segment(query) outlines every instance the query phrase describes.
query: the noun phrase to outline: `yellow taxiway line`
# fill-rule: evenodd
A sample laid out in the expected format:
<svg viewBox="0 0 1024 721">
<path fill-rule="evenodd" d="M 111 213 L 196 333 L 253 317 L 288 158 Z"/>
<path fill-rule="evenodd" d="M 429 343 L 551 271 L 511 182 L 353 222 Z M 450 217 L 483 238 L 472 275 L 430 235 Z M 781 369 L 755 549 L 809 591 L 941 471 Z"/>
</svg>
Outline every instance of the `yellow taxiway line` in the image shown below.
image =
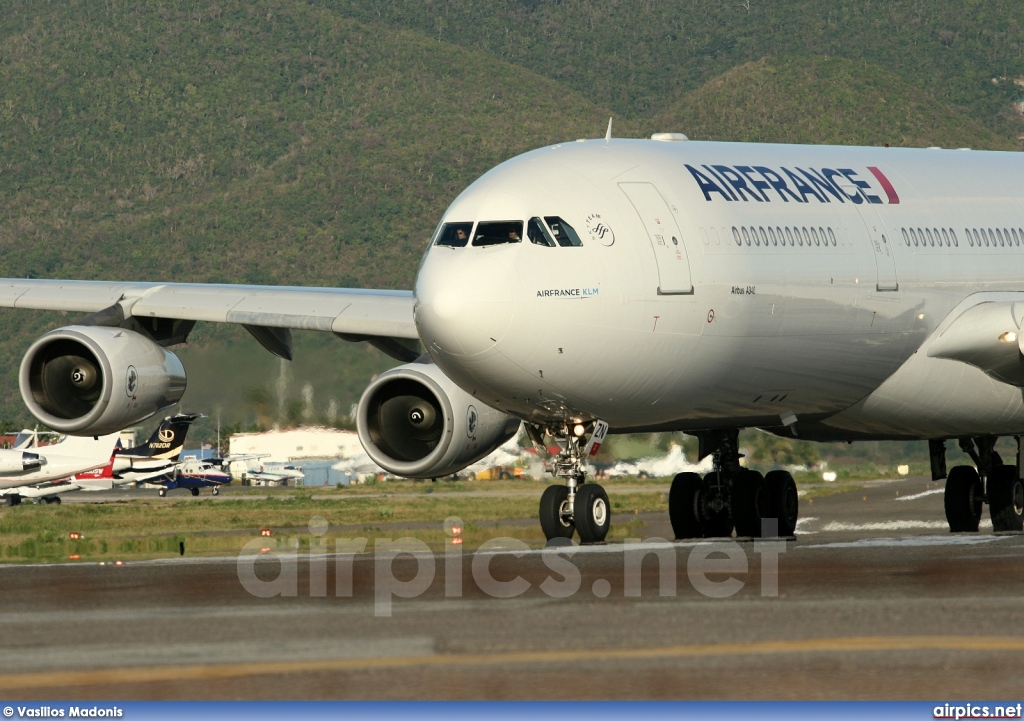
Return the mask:
<svg viewBox="0 0 1024 721">
<path fill-rule="evenodd" d="M 147 666 L 42 672 L 0 675 L 0 691 L 14 691 L 27 689 L 188 680 L 204 680 L 276 675 L 305 672 L 336 672 L 395 669 L 416 667 L 489 666 L 525 664 L 580 663 L 631 660 L 670 660 L 675 659 L 818 653 L 944 651 L 991 652 L 1024 652 L 1024 637 L 958 636 L 867 636 L 739 643 L 678 645 L 664 647 L 519 651 L 467 654 L 444 654 L 388 657 L 249 662 L 242 663 Z"/>
</svg>

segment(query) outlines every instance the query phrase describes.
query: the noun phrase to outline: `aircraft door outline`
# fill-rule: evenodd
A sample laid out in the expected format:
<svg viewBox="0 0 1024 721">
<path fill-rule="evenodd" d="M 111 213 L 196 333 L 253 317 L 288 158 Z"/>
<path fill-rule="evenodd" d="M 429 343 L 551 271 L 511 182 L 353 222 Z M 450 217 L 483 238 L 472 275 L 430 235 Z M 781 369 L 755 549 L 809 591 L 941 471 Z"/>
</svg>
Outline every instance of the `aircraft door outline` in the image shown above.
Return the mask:
<svg viewBox="0 0 1024 721">
<path fill-rule="evenodd" d="M 877 274 L 876 290 L 880 292 L 895 292 L 899 290 L 893 242 L 885 225 L 874 209 L 864 209 L 862 218 L 869 233 L 869 240 L 871 244 L 876 264 Z"/>
<path fill-rule="evenodd" d="M 622 182 L 619 186 L 636 211 L 643 224 L 654 252 L 659 274 L 658 295 L 689 295 L 694 293 L 689 263 L 682 234 L 671 210 L 661 194 L 653 184 L 645 182 Z"/>
</svg>

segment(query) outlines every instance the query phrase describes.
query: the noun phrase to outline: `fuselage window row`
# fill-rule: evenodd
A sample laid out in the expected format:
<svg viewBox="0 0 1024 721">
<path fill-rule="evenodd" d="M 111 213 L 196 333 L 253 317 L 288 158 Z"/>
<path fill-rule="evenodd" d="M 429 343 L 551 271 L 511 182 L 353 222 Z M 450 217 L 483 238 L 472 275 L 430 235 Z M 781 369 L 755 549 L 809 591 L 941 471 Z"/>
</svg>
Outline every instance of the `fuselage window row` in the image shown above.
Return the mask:
<svg viewBox="0 0 1024 721">
<path fill-rule="evenodd" d="M 906 246 L 923 247 L 959 247 L 959 240 L 954 230 L 950 228 L 924 228 L 902 228 L 901 232 Z"/>
<path fill-rule="evenodd" d="M 732 233 L 737 246 L 771 247 L 787 246 L 806 247 L 837 246 L 836 236 L 832 228 L 814 227 L 762 227 L 746 226 L 740 227 L 732 226 Z"/>
<path fill-rule="evenodd" d="M 1016 228 L 991 229 L 965 228 L 964 233 L 970 247 L 1020 247 L 1024 242 L 1024 229 Z M 902 228 L 902 233 L 906 247 L 959 247 L 959 241 L 954 230 L 945 228 L 940 229 Z"/>
</svg>

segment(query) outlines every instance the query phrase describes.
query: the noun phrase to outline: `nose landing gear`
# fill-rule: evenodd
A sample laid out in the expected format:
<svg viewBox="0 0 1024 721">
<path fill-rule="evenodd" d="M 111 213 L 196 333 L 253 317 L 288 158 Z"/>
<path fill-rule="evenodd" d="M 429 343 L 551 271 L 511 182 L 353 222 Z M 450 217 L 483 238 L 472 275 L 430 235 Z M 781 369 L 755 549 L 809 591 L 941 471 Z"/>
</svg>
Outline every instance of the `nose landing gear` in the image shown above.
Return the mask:
<svg viewBox="0 0 1024 721">
<path fill-rule="evenodd" d="M 564 485 L 558 484 L 549 486 L 541 496 L 539 511 L 540 524 L 547 540 L 572 537 L 577 532 L 582 544 L 602 543 L 609 533 L 611 509 L 607 494 L 599 484 L 585 482 L 584 461 L 596 442 L 599 446 L 607 431 L 608 425 L 598 420 L 593 426 L 588 440 L 585 446 L 586 433 L 575 433 L 582 427 L 578 425 L 571 429 L 566 423 L 557 428 L 548 428 L 547 432 L 555 438 L 561 450 L 552 462 L 551 474 L 564 480 Z M 543 445 L 541 429 L 530 427 L 530 433 L 535 443 Z"/>
</svg>

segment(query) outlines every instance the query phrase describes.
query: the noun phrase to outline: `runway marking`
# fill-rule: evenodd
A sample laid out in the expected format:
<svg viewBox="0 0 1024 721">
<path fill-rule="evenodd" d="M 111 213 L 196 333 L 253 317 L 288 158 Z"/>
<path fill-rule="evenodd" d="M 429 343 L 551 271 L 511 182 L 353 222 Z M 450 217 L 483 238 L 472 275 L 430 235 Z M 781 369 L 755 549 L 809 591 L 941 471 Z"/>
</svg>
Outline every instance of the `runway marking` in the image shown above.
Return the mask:
<svg viewBox="0 0 1024 721">
<path fill-rule="evenodd" d="M 894 538 L 870 538 L 853 541 L 825 543 L 801 546 L 805 549 L 842 548 L 887 547 L 937 546 L 952 545 L 975 545 L 994 542 L 1001 540 L 1001 536 L 946 535 L 942 536 L 914 536 Z"/>
<path fill-rule="evenodd" d="M 825 532 L 895 531 L 928 529 L 943 530 L 948 529 L 948 523 L 944 521 L 897 520 L 891 521 L 864 523 L 859 524 L 838 522 L 834 521 L 825 525 L 821 530 Z M 991 520 L 981 520 L 979 528 L 992 528 Z"/>
<path fill-rule="evenodd" d="M 938 488 L 907 496 L 897 497 L 894 499 L 897 501 L 909 501 L 932 495 L 944 493 L 944 488 Z"/>
<path fill-rule="evenodd" d="M 19 691 L 27 689 L 134 683 L 223 679 L 312 672 L 384 670 L 416 667 L 437 668 L 460 666 L 494 666 L 514 664 L 553 664 L 640 660 L 658 660 L 822 653 L 945 651 L 987 652 L 1024 652 L 1024 637 L 986 636 L 898 636 L 894 637 L 846 637 L 722 644 L 698 644 L 627 649 L 586 649 L 466 654 L 447 654 L 378 658 L 359 658 L 291 661 L 111 668 L 82 671 L 58 671 L 0 675 L 0 691 Z"/>
</svg>

